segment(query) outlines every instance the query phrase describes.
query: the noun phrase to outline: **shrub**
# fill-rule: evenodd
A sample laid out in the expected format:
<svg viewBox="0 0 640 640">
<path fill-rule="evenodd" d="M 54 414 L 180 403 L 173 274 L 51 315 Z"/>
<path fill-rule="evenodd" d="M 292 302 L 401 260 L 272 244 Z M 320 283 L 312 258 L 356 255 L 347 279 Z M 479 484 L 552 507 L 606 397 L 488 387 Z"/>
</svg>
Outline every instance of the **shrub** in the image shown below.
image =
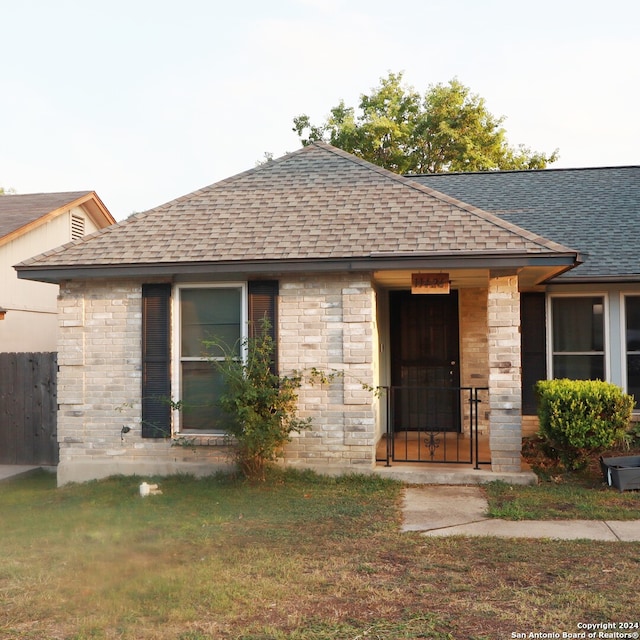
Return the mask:
<svg viewBox="0 0 640 640">
<path fill-rule="evenodd" d="M 538 399 L 538 415 L 540 423 L 540 434 L 547 443 L 546 451 L 554 455 L 570 470 L 579 469 L 585 465 L 590 455 L 600 450 L 606 449 L 623 440 L 630 423 L 634 402 L 633 397 L 624 393 L 620 388 L 613 384 L 597 380 L 574 380 L 563 379 L 539 381 L 535 386 Z"/>
<path fill-rule="evenodd" d="M 205 342 L 205 348 L 216 350 L 224 349 L 225 355 L 222 360 L 212 360 L 211 364 L 222 374 L 223 390 L 217 402 L 225 414 L 225 431 L 235 439 L 234 456 L 240 470 L 248 479 L 262 480 L 267 466 L 281 455 L 283 446 L 291 439 L 291 434 L 310 427 L 310 420 L 297 419 L 297 393 L 302 381 L 300 375 L 280 376 L 273 371 L 274 344 L 270 334 L 270 324 L 265 320 L 260 328 L 259 335 L 245 340 L 243 344 L 246 354 L 244 361 L 236 356 L 237 349 L 230 350 L 215 341 Z"/>
</svg>

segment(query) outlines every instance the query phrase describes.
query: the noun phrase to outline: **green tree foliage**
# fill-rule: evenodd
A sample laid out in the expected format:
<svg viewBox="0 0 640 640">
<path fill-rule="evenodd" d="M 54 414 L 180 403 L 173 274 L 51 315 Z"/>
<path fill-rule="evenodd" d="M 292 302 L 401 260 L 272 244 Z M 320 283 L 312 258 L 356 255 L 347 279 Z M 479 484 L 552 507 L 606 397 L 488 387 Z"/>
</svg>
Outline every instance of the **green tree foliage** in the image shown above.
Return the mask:
<svg viewBox="0 0 640 640">
<path fill-rule="evenodd" d="M 329 118 L 321 125 L 312 124 L 309 117 L 304 114 L 294 118 L 294 130 L 300 138 L 303 145 L 322 140 L 371 162 L 398 173 L 434 173 L 450 171 L 473 171 L 527 169 L 540 169 L 557 160 L 558 150 L 549 155 L 532 151 L 524 146 L 512 147 L 507 142 L 502 117 L 495 117 L 488 110 L 484 100 L 456 79 L 444 84 L 431 85 L 423 96 L 402 83 L 402 73 L 389 73 L 369 95 L 361 95 L 358 113 L 353 107 L 347 107 L 343 101 L 331 109 Z"/>
</svg>

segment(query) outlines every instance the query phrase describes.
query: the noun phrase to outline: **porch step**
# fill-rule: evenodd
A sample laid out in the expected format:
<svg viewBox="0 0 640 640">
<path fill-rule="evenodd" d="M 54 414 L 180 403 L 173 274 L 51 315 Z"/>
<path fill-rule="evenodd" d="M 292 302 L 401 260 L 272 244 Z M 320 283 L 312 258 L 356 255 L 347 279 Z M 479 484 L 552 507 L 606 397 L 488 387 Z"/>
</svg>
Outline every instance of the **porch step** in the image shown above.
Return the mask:
<svg viewBox="0 0 640 640">
<path fill-rule="evenodd" d="M 407 463 L 390 466 L 378 466 L 374 467 L 374 473 L 409 484 L 458 485 L 466 485 L 481 484 L 498 481 L 516 485 L 537 485 L 537 476 L 531 471 L 527 470 L 519 472 L 501 473 L 485 469 L 476 470 L 472 466 L 444 465 L 430 465 L 428 469 L 423 465 L 413 465 Z"/>
<path fill-rule="evenodd" d="M 34 472 L 42 468 L 41 466 L 27 465 L 0 465 L 0 481 L 12 479 L 20 476 Z"/>
</svg>

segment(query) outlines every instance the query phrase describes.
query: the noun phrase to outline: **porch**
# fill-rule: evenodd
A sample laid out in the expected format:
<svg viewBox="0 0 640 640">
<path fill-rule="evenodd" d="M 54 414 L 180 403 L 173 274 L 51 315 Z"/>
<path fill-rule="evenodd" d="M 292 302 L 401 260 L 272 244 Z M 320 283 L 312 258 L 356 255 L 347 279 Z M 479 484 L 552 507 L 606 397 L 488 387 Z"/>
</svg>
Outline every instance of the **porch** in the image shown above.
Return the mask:
<svg viewBox="0 0 640 640">
<path fill-rule="evenodd" d="M 524 274 L 507 270 L 452 270 L 446 274 L 450 287 L 446 292 L 423 296 L 411 286 L 414 275 L 408 272 L 377 272 L 374 277 L 378 289 L 376 299 L 379 348 L 379 385 L 388 391 L 388 399 L 379 406 L 377 454 L 378 465 L 393 466 L 411 464 L 441 466 L 454 463 L 461 468 L 465 466 L 476 471 L 516 473 L 521 470 L 520 457 L 521 440 L 520 317 L 519 286 Z"/>
<path fill-rule="evenodd" d="M 458 485 L 479 484 L 500 480 L 512 484 L 536 485 L 538 479 L 525 461 L 521 459 L 520 464 L 521 471 L 492 471 L 489 426 L 484 409 L 488 402 L 488 388 L 442 387 L 392 387 L 386 389 L 387 429 L 377 442 L 375 473 L 411 484 Z"/>
<path fill-rule="evenodd" d="M 497 481 L 502 481 L 510 484 L 527 485 L 537 485 L 537 477 L 528 464 L 522 460 L 520 472 L 500 472 L 492 471 L 490 464 L 460 463 L 448 463 L 441 460 L 437 462 L 393 461 L 387 462 L 387 447 L 389 443 L 386 434 L 379 440 L 376 451 L 376 465 L 374 469 L 374 474 L 411 484 L 444 485 L 470 485 L 481 484 Z M 401 451 L 407 442 L 410 458 L 416 459 L 418 453 L 419 442 L 416 434 L 407 441 L 404 434 L 399 432 L 396 436 L 396 445 Z M 481 434 L 478 439 L 478 447 L 480 460 L 490 460 L 489 434 Z M 454 434 L 447 436 L 451 439 Z"/>
</svg>

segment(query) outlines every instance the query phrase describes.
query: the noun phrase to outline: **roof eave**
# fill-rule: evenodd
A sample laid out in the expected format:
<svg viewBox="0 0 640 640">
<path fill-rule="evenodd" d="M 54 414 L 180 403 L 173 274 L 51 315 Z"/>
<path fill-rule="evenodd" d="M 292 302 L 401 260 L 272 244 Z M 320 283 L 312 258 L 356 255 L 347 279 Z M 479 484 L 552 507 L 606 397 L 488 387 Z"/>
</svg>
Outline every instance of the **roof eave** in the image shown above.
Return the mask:
<svg viewBox="0 0 640 640">
<path fill-rule="evenodd" d="M 27 233 L 41 226 L 76 207 L 83 207 L 98 229 L 106 228 L 116 223 L 116 220 L 106 207 L 95 191 L 90 191 L 84 193 L 76 198 L 72 199 L 40 216 L 25 223 L 0 238 L 0 244 L 6 244 Z"/>
<path fill-rule="evenodd" d="M 44 267 L 37 265 L 17 265 L 18 278 L 51 283 L 58 283 L 69 280 L 108 278 L 146 278 L 168 277 L 176 275 L 223 275 L 247 273 L 339 272 L 374 271 L 382 269 L 455 269 L 459 268 L 518 269 L 529 266 L 546 266 L 560 268 L 563 272 L 579 263 L 578 253 L 535 254 L 502 253 L 436 254 L 418 256 L 414 254 L 373 254 L 369 256 L 350 258 L 296 259 L 156 263 L 149 264 L 87 265 L 76 266 L 66 265 Z"/>
<path fill-rule="evenodd" d="M 583 276 L 575 275 L 567 276 L 561 274 L 552 278 L 548 284 L 595 284 L 640 283 L 640 274 L 600 275 L 602 276 L 592 275 L 587 275 Z"/>
</svg>

